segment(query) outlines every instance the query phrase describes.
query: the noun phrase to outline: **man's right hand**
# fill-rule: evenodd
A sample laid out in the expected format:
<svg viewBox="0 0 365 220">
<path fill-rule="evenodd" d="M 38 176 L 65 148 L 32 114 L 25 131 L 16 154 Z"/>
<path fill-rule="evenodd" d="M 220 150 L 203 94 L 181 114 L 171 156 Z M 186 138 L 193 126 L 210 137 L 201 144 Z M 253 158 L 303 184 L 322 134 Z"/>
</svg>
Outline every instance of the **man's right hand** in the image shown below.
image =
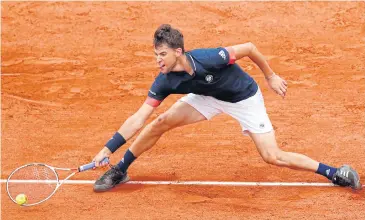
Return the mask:
<svg viewBox="0 0 365 220">
<path fill-rule="evenodd" d="M 95 166 L 98 167 L 102 167 L 108 165 L 108 163 L 104 162 L 100 162 L 105 158 L 109 158 L 109 156 L 113 153 L 106 147 L 105 147 L 93 158 L 92 162 L 93 161 L 95 162 Z"/>
</svg>

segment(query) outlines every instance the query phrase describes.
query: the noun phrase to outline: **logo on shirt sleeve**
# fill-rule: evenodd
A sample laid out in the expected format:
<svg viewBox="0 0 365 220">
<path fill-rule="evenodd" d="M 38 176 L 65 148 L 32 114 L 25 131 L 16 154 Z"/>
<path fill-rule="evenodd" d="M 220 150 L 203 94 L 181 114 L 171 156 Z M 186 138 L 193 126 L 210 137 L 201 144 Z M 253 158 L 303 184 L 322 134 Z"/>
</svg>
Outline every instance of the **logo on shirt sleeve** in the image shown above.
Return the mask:
<svg viewBox="0 0 365 220">
<path fill-rule="evenodd" d="M 156 96 L 156 93 L 150 90 L 148 91 L 155 96 Z"/>
<path fill-rule="evenodd" d="M 226 60 L 226 56 L 223 50 L 219 50 L 221 51 L 218 53 L 224 60 Z"/>
</svg>

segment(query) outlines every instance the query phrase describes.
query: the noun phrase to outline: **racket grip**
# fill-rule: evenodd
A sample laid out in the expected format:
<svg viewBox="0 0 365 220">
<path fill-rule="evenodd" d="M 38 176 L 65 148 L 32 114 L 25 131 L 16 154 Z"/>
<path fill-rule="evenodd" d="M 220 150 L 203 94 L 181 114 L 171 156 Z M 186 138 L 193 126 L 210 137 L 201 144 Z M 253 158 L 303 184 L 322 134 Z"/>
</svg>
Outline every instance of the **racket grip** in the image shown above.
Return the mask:
<svg viewBox="0 0 365 220">
<path fill-rule="evenodd" d="M 91 169 L 95 167 L 95 162 L 94 162 L 87 164 L 83 165 L 78 168 L 78 171 L 81 172 Z M 109 159 L 108 158 L 104 158 L 101 162 L 102 163 L 109 163 Z"/>
</svg>

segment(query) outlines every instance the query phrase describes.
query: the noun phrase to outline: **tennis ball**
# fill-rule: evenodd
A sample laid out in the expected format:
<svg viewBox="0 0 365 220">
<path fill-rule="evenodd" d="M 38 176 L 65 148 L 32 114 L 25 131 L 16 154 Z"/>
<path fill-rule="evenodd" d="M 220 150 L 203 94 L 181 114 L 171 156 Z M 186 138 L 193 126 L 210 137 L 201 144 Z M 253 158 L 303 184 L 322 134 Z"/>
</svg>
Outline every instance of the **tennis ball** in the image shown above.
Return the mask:
<svg viewBox="0 0 365 220">
<path fill-rule="evenodd" d="M 27 201 L 27 196 L 24 194 L 18 194 L 16 197 L 16 201 L 18 205 L 22 205 L 26 203 Z"/>
</svg>

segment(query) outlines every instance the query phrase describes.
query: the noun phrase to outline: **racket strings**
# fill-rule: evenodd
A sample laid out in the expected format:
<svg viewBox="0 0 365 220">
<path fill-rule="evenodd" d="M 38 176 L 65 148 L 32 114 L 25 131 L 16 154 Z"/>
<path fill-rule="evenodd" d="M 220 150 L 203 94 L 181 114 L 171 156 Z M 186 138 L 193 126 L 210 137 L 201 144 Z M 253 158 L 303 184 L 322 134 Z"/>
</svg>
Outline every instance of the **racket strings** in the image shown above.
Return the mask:
<svg viewBox="0 0 365 220">
<path fill-rule="evenodd" d="M 16 196 L 20 194 L 25 194 L 27 198 L 27 205 L 37 203 L 45 199 L 54 192 L 57 186 L 57 176 L 55 172 L 47 166 L 41 165 L 30 165 L 22 168 L 13 173 L 8 183 L 8 191 L 10 196 L 15 200 Z"/>
</svg>

